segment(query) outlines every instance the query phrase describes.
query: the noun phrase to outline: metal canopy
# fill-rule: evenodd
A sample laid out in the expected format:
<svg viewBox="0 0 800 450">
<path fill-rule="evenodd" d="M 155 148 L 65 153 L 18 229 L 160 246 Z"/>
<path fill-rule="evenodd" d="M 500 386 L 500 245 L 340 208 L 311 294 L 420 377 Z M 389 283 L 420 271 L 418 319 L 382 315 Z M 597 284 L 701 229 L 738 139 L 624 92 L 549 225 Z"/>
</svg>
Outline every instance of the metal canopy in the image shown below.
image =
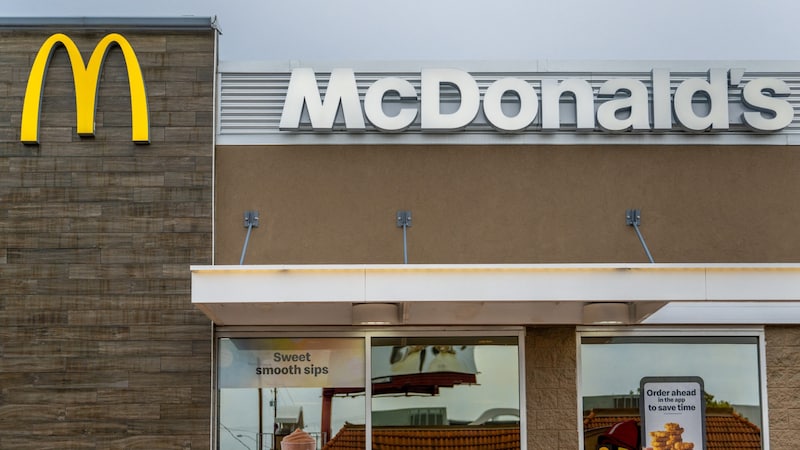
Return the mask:
<svg viewBox="0 0 800 450">
<path fill-rule="evenodd" d="M 583 305 L 591 303 L 625 303 L 631 307 L 627 323 L 665 324 L 800 324 L 800 264 L 563 264 L 509 265 L 308 265 L 192 266 L 192 302 L 218 325 L 352 325 L 352 303 L 398 303 L 401 307 L 401 325 L 498 325 L 583 324 Z"/>
</svg>

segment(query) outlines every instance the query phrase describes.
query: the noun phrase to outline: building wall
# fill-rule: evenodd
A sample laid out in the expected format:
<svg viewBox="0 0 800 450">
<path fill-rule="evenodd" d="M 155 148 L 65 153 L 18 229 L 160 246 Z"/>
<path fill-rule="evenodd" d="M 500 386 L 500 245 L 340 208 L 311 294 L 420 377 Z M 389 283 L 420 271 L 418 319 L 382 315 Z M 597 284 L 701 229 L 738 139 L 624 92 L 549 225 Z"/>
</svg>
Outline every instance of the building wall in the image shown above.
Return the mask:
<svg viewBox="0 0 800 450">
<path fill-rule="evenodd" d="M 800 429 L 800 327 L 794 326 L 768 326 L 766 330 L 766 355 L 769 419 L 770 446 L 771 450 L 791 450 L 797 447 L 796 431 Z"/>
<path fill-rule="evenodd" d="M 210 322 L 190 304 L 189 265 L 211 263 L 214 31 L 126 31 L 143 67 L 150 105 L 151 145 L 131 144 L 127 83 L 121 51 L 112 48 L 105 65 L 98 98 L 96 137 L 77 137 L 72 80 L 67 55 L 61 48 L 52 58 L 43 97 L 41 145 L 19 143 L 20 112 L 29 69 L 38 48 L 51 32 L 68 32 L 86 56 L 107 30 L 0 30 L 0 415 L 0 449 L 207 449 L 211 396 Z M 251 238 L 247 263 L 389 263 L 402 261 L 401 236 L 393 221 L 396 209 L 412 209 L 415 223 L 409 231 L 410 263 L 644 262 L 644 255 L 631 229 L 624 224 L 624 209 L 642 207 L 644 234 L 658 262 L 796 262 L 800 238 L 794 231 L 800 209 L 785 207 L 800 195 L 800 155 L 795 147 L 630 146 L 626 147 L 546 146 L 535 147 L 433 146 L 220 147 L 218 161 L 217 263 L 237 264 L 244 237 L 241 215 L 244 210 L 260 209 L 262 223 Z M 576 347 L 574 327 L 529 327 L 526 339 L 528 448 L 577 449 Z M 793 449 L 793 434 L 798 428 L 798 327 L 767 327 L 767 354 L 771 449 Z"/>
<path fill-rule="evenodd" d="M 642 208 L 642 232 L 657 262 L 738 263 L 796 262 L 800 251 L 800 236 L 794 228 L 800 217 L 800 209 L 790 207 L 800 195 L 800 155 L 796 147 L 734 146 L 522 146 L 403 146 L 221 146 L 217 148 L 217 175 L 216 256 L 218 264 L 237 264 L 246 231 L 241 224 L 241 212 L 255 208 L 261 212 L 261 226 L 252 233 L 247 254 L 247 264 L 362 263 L 402 263 L 402 231 L 395 226 L 395 211 L 412 209 L 414 223 L 408 231 L 409 263 L 532 263 L 647 262 L 633 229 L 625 224 L 625 209 Z M 526 364 L 529 449 L 578 449 L 574 327 L 528 328 Z M 771 450 L 792 450 L 793 430 L 800 429 L 797 395 L 798 343 L 797 326 L 767 328 L 767 363 Z"/>
<path fill-rule="evenodd" d="M 217 264 L 238 264 L 245 233 L 241 221 L 244 210 L 257 209 L 261 214 L 261 227 L 253 231 L 247 254 L 247 263 L 402 263 L 402 231 L 395 226 L 396 210 L 411 209 L 414 222 L 408 232 L 408 263 L 549 263 L 648 262 L 633 229 L 625 223 L 626 208 L 642 209 L 641 229 L 655 262 L 795 262 L 800 252 L 800 235 L 794 229 L 800 218 L 800 209 L 790 207 L 800 195 L 800 152 L 793 146 L 456 146 L 440 145 L 366 146 L 220 146 L 217 150 Z"/>
<path fill-rule="evenodd" d="M 150 107 L 151 145 L 132 144 L 128 84 L 121 51 L 113 46 L 105 63 L 99 89 L 95 138 L 75 135 L 75 102 L 68 59 L 63 48 L 56 51 L 51 60 L 42 103 L 40 145 L 24 145 L 19 142 L 20 117 L 28 72 L 40 45 L 52 32 L 67 32 L 82 50 L 86 59 L 101 37 L 118 29 L 88 31 L 60 29 L 0 29 L 0 308 L 0 449 L 201 449 L 209 447 L 211 333 L 209 320 L 190 304 L 189 265 L 211 263 L 211 221 L 214 49 L 214 31 L 122 31 L 135 49 L 143 69 Z"/>
</svg>

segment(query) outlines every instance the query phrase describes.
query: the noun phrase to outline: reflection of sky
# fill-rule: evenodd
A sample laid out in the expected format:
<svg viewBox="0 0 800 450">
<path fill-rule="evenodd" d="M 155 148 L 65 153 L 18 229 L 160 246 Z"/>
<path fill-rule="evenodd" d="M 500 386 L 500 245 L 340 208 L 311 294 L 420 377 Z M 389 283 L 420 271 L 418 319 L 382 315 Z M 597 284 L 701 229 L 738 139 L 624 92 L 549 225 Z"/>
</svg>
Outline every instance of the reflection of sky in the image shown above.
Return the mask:
<svg viewBox="0 0 800 450">
<path fill-rule="evenodd" d="M 221 421 L 228 429 L 221 427 L 220 433 L 221 450 L 245 449 L 244 443 L 252 448 L 258 428 L 258 389 L 222 389 L 220 397 L 220 413 Z M 289 412 L 294 413 L 298 407 L 302 407 L 306 432 L 319 432 L 321 425 L 321 388 L 277 388 L 278 403 L 277 412 L 279 417 L 283 417 Z M 357 398 L 343 399 L 334 399 L 333 405 L 334 419 L 340 418 L 337 428 L 337 421 L 333 423 L 334 430 L 342 426 L 344 421 L 364 423 L 364 397 Z M 272 427 L 275 411 L 272 401 L 275 391 L 269 388 L 263 388 L 263 409 L 264 433 L 273 433 Z M 355 415 L 348 417 L 337 416 L 336 412 L 340 409 L 341 402 L 354 404 L 346 409 Z M 238 435 L 245 435 L 238 439 Z"/>
<path fill-rule="evenodd" d="M 385 410 L 415 407 L 447 407 L 447 417 L 451 420 L 474 420 L 484 411 L 491 408 L 519 408 L 518 388 L 519 382 L 517 358 L 517 346 L 475 346 L 475 361 L 478 371 L 477 379 L 478 385 L 463 385 L 452 388 L 441 388 L 439 396 L 395 397 L 373 397 L 373 410 Z"/>
<path fill-rule="evenodd" d="M 727 401 L 732 404 L 759 405 L 759 364 L 756 345 L 740 344 L 665 344 L 618 343 L 614 344 L 586 344 L 581 346 L 581 366 L 582 396 L 591 396 L 636 393 L 643 376 L 698 376 L 703 378 L 706 392 L 713 394 L 716 400 Z"/>
<path fill-rule="evenodd" d="M 387 397 L 373 399 L 375 410 L 395 409 L 414 407 L 446 407 L 448 418 L 452 420 L 474 420 L 484 411 L 490 408 L 519 408 L 518 388 L 519 376 L 517 346 L 476 346 L 475 351 L 475 363 L 479 372 L 477 376 L 478 385 L 464 385 L 453 388 L 441 388 L 439 396 Z M 244 450 L 249 446 L 254 449 L 254 439 L 235 437 L 239 434 L 254 436 L 258 428 L 258 414 L 257 389 L 222 389 L 220 397 L 220 420 L 230 431 L 223 428 L 219 430 L 221 450 Z M 279 388 L 278 393 L 278 414 L 285 407 L 302 405 L 307 432 L 316 432 L 320 431 L 321 411 L 321 388 Z M 347 398 L 334 398 L 332 410 L 332 429 L 334 434 L 347 422 L 361 424 L 365 423 L 365 405 L 363 396 Z M 264 403 L 264 432 L 272 432 L 273 410 L 270 404 L 274 391 L 265 387 L 263 391 Z"/>
</svg>

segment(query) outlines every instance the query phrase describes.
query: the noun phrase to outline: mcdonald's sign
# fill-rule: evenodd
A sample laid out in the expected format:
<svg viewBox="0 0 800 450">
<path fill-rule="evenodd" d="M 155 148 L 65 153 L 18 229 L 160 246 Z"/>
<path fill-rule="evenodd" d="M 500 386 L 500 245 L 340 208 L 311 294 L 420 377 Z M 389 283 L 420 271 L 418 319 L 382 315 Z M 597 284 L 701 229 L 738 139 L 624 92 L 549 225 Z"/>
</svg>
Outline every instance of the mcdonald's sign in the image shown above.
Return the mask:
<svg viewBox="0 0 800 450">
<path fill-rule="evenodd" d="M 65 46 L 71 65 L 74 83 L 77 123 L 77 134 L 82 135 L 94 135 L 95 129 L 96 101 L 101 68 L 111 45 L 116 44 L 122 51 L 126 65 L 130 92 L 132 129 L 132 141 L 138 143 L 149 143 L 149 115 L 145 87 L 142 72 L 134 50 L 125 37 L 117 33 L 108 34 L 98 42 L 86 66 L 77 46 L 71 38 L 64 34 L 58 33 L 52 35 L 44 42 L 35 58 L 28 80 L 23 106 L 20 135 L 23 143 L 34 144 L 39 142 L 39 125 L 43 85 L 50 59 L 57 45 Z"/>
</svg>

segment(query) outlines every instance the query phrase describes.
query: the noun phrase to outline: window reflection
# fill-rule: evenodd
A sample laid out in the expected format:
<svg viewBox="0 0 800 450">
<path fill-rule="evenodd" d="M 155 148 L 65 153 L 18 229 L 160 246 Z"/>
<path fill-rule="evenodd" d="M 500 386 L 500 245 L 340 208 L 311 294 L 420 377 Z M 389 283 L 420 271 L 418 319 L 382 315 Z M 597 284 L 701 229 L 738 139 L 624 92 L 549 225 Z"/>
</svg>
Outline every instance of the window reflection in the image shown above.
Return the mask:
<svg viewBox="0 0 800 450">
<path fill-rule="evenodd" d="M 372 401 L 370 405 L 373 447 L 389 450 L 411 448 L 466 450 L 516 450 L 520 448 L 519 348 L 517 335 L 496 337 L 372 337 L 370 351 Z M 218 341 L 218 448 L 224 450 L 261 449 L 280 450 L 284 437 L 296 429 L 303 429 L 315 438 L 317 450 L 366 449 L 366 431 L 365 338 L 223 338 Z"/>
<path fill-rule="evenodd" d="M 282 439 L 297 429 L 302 429 L 316 439 L 316 448 L 320 450 L 345 423 L 364 423 L 366 406 L 364 399 L 364 340 L 348 338 L 290 339 L 261 339 L 220 339 L 218 360 L 219 408 L 218 448 L 222 450 L 267 449 L 281 449 Z"/>
<path fill-rule="evenodd" d="M 468 450 L 487 448 L 498 449 L 520 449 L 519 420 L 519 371 L 517 337 L 405 337 L 400 338 L 373 338 L 371 351 L 373 448 L 408 448 L 414 446 L 429 448 L 443 447 Z"/>
<path fill-rule="evenodd" d="M 760 371 L 758 338 L 751 336 L 624 336 L 606 337 L 584 336 L 581 341 L 581 386 L 584 421 L 584 449 L 592 450 L 598 449 L 598 443 L 614 424 L 630 420 L 640 423 L 640 381 L 646 377 L 699 377 L 704 383 L 706 448 L 761 448 L 761 404 Z M 649 442 L 637 443 L 641 448 L 649 446 Z M 701 444 L 697 442 L 695 450 L 699 449 Z"/>
</svg>

